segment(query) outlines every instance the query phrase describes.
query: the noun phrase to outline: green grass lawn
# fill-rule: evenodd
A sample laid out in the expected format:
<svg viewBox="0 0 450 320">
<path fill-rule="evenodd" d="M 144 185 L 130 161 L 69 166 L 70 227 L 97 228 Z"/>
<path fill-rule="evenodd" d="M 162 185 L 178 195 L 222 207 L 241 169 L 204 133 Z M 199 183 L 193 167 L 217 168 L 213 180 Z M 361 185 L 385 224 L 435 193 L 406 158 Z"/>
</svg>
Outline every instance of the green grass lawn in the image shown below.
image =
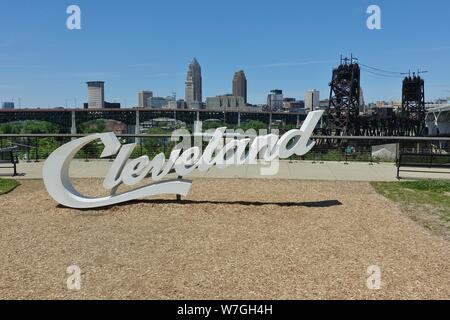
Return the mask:
<svg viewBox="0 0 450 320">
<path fill-rule="evenodd" d="M 373 182 L 372 185 L 379 193 L 392 200 L 398 203 L 404 212 L 408 214 L 411 218 L 436 234 L 443 236 L 450 239 L 450 181 L 420 180 L 422 181 L 388 182 Z"/>
<path fill-rule="evenodd" d="M 13 190 L 18 186 L 20 185 L 20 183 L 14 180 L 10 179 L 0 179 L 0 195 L 5 194 Z"/>
</svg>

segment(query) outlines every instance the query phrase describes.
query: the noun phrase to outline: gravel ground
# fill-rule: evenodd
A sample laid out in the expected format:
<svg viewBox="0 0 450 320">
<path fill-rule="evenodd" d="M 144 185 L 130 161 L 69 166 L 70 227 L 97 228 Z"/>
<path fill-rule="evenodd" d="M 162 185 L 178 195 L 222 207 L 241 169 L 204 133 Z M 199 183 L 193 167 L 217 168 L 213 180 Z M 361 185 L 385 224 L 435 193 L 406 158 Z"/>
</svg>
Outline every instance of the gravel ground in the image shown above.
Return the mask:
<svg viewBox="0 0 450 320">
<path fill-rule="evenodd" d="M 179 205 L 168 197 L 164 200 L 143 201 L 101 210 L 79 211 L 58 207 L 45 191 L 41 181 L 26 181 L 12 193 L 0 197 L 0 299 L 294 299 L 450 299 L 450 247 L 448 242 L 432 235 L 402 214 L 396 205 L 376 193 L 368 183 L 342 182 L 315 182 L 280 180 L 218 180 L 196 179 L 187 201 Z M 82 270 L 81 290 L 69 291 L 66 286 L 66 267 L 77 264 Z M 367 269 L 371 265 L 378 265 L 382 272 L 382 290 L 369 290 L 366 285 Z M 101 190 L 101 180 L 76 180 L 80 191 Z"/>
</svg>

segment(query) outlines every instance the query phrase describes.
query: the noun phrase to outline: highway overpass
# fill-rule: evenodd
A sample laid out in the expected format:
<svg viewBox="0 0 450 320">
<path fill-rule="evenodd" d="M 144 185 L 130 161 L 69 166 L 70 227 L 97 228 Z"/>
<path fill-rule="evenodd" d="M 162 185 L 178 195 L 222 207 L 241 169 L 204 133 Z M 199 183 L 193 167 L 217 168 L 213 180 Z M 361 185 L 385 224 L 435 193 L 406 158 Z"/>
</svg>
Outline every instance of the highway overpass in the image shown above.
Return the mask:
<svg viewBox="0 0 450 320">
<path fill-rule="evenodd" d="M 428 131 L 428 135 L 435 136 L 450 136 L 450 105 L 444 105 L 432 108 L 427 110 L 426 121 L 426 126 Z"/>
</svg>

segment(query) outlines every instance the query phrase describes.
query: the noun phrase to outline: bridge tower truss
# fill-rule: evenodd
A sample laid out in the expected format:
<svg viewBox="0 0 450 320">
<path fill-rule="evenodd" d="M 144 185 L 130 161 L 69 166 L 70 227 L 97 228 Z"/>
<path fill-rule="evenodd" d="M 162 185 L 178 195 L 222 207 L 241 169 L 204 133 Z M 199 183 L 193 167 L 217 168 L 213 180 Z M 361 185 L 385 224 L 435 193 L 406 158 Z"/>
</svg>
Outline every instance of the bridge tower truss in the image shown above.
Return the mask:
<svg viewBox="0 0 450 320">
<path fill-rule="evenodd" d="M 359 135 L 360 128 L 359 121 L 361 85 L 360 80 L 360 67 L 353 57 L 350 59 L 346 58 L 342 59 L 339 67 L 333 70 L 332 79 L 330 85 L 330 89 L 329 104 L 327 110 L 327 115 L 326 130 L 328 134 L 337 135 Z"/>
<path fill-rule="evenodd" d="M 426 113 L 425 106 L 425 92 L 424 79 L 419 76 L 414 74 L 413 76 L 408 76 L 403 80 L 402 95 L 402 109 L 399 116 L 400 128 L 400 134 L 410 136 L 420 136 L 425 128 L 425 117 Z"/>
</svg>

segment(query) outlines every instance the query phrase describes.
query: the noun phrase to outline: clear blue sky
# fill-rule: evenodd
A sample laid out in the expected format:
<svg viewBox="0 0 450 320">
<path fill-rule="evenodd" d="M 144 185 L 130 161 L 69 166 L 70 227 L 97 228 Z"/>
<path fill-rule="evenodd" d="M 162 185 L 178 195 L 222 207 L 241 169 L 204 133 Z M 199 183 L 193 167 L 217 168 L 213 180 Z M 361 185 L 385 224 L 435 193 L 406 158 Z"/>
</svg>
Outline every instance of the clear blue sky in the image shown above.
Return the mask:
<svg viewBox="0 0 450 320">
<path fill-rule="evenodd" d="M 106 100 L 133 106 L 137 105 L 137 91 L 145 89 L 152 90 L 157 95 L 166 96 L 175 91 L 180 99 L 184 97 L 184 83 L 187 66 L 195 55 L 202 66 L 204 98 L 230 92 L 233 73 L 241 68 L 247 73 L 249 102 L 264 103 L 269 89 L 283 89 L 286 96 L 303 99 L 304 91 L 313 88 L 320 89 L 322 98 L 328 97 L 332 66 L 339 64 L 339 55 L 354 53 L 364 64 L 400 72 L 423 67 L 431 73 L 425 75 L 428 99 L 450 96 L 450 2 L 446 0 L 412 1 L 401 0 L 289 1 L 254 1 L 172 0 L 168 1 L 136 0 L 121 1 L 91 0 L 74 1 L 56 0 L 0 0 L 0 101 L 21 99 L 21 106 L 65 106 L 66 100 L 71 108 L 76 98 L 79 105 L 86 100 L 86 80 L 106 80 Z M 401 99 L 401 79 L 380 77 L 363 72 L 362 83 L 366 101 Z M 80 5 L 82 14 L 82 30 L 71 30 L 66 29 L 66 8 L 72 4 Z M 382 12 L 382 30 L 367 30 L 367 7 L 371 4 L 380 5 Z"/>
</svg>

